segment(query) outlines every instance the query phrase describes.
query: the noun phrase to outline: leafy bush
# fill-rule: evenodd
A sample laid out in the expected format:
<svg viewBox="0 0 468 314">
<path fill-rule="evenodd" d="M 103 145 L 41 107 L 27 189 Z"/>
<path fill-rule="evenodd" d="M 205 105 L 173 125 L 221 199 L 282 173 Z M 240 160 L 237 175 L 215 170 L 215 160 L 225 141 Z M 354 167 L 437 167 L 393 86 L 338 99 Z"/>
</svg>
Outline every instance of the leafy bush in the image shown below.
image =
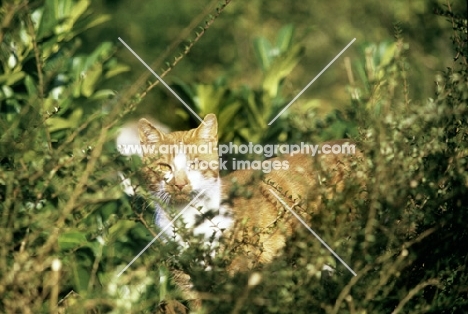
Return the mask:
<svg viewBox="0 0 468 314">
<path fill-rule="evenodd" d="M 114 95 L 114 91 L 100 88 L 102 83 L 129 69 L 113 57 L 116 49 L 111 43 L 102 43 L 87 54 L 79 53 L 81 32 L 107 20 L 106 15 L 94 19 L 89 11 L 90 1 L 46 1 L 43 5 L 32 8 L 25 2 L 3 3 L 1 11 L 3 21 L 0 66 L 3 73 L 0 77 L 1 131 L 0 161 L 1 237 L 5 244 L 2 249 L 0 272 L 1 313 L 23 312 L 27 313 L 54 312 L 68 302 L 72 313 L 93 309 L 115 308 L 115 301 L 93 302 L 94 297 L 109 296 L 109 273 L 121 262 L 112 258 L 114 250 L 134 254 L 134 245 L 140 240 L 143 244 L 150 238 L 147 229 L 132 219 L 116 219 L 133 216 L 128 198 L 124 197 L 117 174 L 124 170 L 123 159 L 117 152 L 112 138 L 116 130 L 116 119 L 130 109 L 118 107 L 108 99 Z M 73 304 L 73 295 L 89 302 Z M 131 169 L 132 165 L 125 161 L 125 169 Z M 116 246 L 106 244 L 116 242 Z"/>
<path fill-rule="evenodd" d="M 227 257 L 213 258 L 196 245 L 181 253 L 175 243 L 154 244 L 119 277 L 119 273 L 157 234 L 153 224 L 153 210 L 140 173 L 141 163 L 139 157 L 123 157 L 116 151 L 114 140 L 121 119 L 133 111 L 155 84 L 144 87 L 134 84 L 129 90 L 116 92 L 102 86 L 112 86 L 113 78 L 130 69 L 115 58 L 116 47 L 110 43 L 80 49 L 80 33 L 107 20 L 106 15 L 94 19 L 89 10 L 90 1 L 47 1 L 36 6 L 22 2 L 4 2 L 1 7 L 0 54 L 0 142 L 0 237 L 4 242 L 0 251 L 0 313 L 38 313 L 49 312 L 84 313 L 154 313 L 168 299 L 184 297 L 169 279 L 170 269 L 177 268 L 190 274 L 196 289 L 203 292 L 205 313 L 442 313 L 459 313 L 468 310 L 467 245 L 465 194 L 468 183 L 467 110 L 468 82 L 466 45 L 467 21 L 448 8 L 437 11 L 452 23 L 455 62 L 436 78 L 435 93 L 430 99 L 412 99 L 409 77 L 412 70 L 411 50 L 397 26 L 396 40 L 363 46 L 361 58 L 348 63 L 350 106 L 319 115 L 320 108 L 314 102 L 303 103 L 276 122 L 277 127 L 267 131 L 266 123 L 288 102 L 282 91 L 282 81 L 299 62 L 303 46 L 292 41 L 292 26 L 283 27 L 275 44 L 259 38 L 255 45 L 263 76 L 260 86 L 238 88 L 230 85 L 228 77 L 211 84 L 189 84 L 179 81 L 176 85 L 201 115 L 214 111 L 221 117 L 223 141 L 308 141 L 346 136 L 355 137 L 366 157 L 363 163 L 355 165 L 354 173 L 367 181 L 366 202 L 355 198 L 355 181 L 348 182 L 344 191 L 325 203 L 319 215 L 311 219 L 312 228 L 358 273 L 355 278 L 304 230 L 300 229 L 288 243 L 284 254 L 272 263 L 251 271 L 230 276 L 224 269 Z M 334 264 L 337 273 L 329 278 L 320 277 L 323 263 Z M 136 195 L 125 195 L 121 184 L 124 177 L 130 178 Z M 354 219 L 345 223 L 335 219 L 351 208 Z M 201 271 L 200 258 L 213 269 L 209 272 Z M 211 20 L 210 25 L 230 1 L 225 1 Z"/>
</svg>

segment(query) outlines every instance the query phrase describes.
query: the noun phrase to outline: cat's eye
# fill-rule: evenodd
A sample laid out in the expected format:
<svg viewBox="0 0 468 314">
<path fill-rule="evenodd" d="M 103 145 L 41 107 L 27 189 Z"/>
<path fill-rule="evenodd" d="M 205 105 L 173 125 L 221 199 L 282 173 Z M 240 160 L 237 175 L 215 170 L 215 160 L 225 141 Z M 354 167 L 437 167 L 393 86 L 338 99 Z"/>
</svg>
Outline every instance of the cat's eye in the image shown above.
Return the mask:
<svg viewBox="0 0 468 314">
<path fill-rule="evenodd" d="M 190 170 L 195 170 L 196 168 L 197 163 L 194 161 L 189 161 L 187 164 L 187 168 Z"/>
<path fill-rule="evenodd" d="M 157 169 L 160 171 L 171 171 L 172 169 L 170 165 L 164 163 L 160 163 L 157 165 Z"/>
</svg>

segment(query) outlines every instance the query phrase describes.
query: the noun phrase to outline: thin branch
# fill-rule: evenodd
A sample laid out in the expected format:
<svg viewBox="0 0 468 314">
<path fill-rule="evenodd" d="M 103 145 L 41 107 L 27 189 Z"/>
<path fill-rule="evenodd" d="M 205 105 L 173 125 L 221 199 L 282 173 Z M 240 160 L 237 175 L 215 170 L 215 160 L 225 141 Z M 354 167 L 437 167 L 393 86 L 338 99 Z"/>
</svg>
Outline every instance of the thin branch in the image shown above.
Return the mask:
<svg viewBox="0 0 468 314">
<path fill-rule="evenodd" d="M 25 17 L 29 33 L 31 37 L 36 63 L 36 68 L 38 76 L 38 87 L 40 107 L 42 108 L 42 112 L 45 112 L 44 105 L 45 104 L 44 99 L 44 88 L 45 90 L 44 82 L 44 78 L 42 70 L 43 68 L 43 63 L 41 59 L 42 54 L 37 44 L 36 35 L 30 13 L 26 11 L 26 17 Z M 43 128 L 46 135 L 49 150 L 52 150 L 52 141 L 50 133 L 48 128 Z"/>
<path fill-rule="evenodd" d="M 107 139 L 108 129 L 104 126 L 101 130 L 99 137 L 91 153 L 90 158 L 82 175 L 74 190 L 74 193 L 70 195 L 70 198 L 65 205 L 63 209 L 60 217 L 55 224 L 55 228 L 41 249 L 39 255 L 47 255 L 52 248 L 54 246 L 59 235 L 60 230 L 63 226 L 66 219 L 77 205 L 76 204 L 78 198 L 82 195 L 91 174 L 94 172 L 96 164 L 102 152 L 103 146 Z"/>
<path fill-rule="evenodd" d="M 434 278 L 433 278 L 421 283 L 420 283 L 408 292 L 408 294 L 403 298 L 395 309 L 392 313 L 392 314 L 396 314 L 402 311 L 404 306 L 406 305 L 410 299 L 411 299 L 424 288 L 427 286 L 431 286 L 433 285 L 441 287 L 439 280 Z"/>
</svg>

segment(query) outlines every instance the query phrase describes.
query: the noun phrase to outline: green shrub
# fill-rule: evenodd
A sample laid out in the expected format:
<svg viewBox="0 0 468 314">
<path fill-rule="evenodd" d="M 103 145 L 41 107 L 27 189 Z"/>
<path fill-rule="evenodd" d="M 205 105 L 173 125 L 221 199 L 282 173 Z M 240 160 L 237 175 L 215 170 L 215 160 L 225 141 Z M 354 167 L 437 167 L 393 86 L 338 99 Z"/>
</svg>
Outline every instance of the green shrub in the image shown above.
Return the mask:
<svg viewBox="0 0 468 314">
<path fill-rule="evenodd" d="M 282 28 L 275 44 L 259 38 L 255 45 L 263 77 L 261 86 L 232 87 L 228 77 L 211 84 L 176 83 L 176 87 L 190 100 L 199 114 L 217 112 L 223 124 L 221 132 L 223 141 L 313 141 L 346 136 L 356 138 L 366 157 L 362 164 L 356 164 L 353 172 L 367 179 L 367 199 L 354 201 L 355 219 L 345 224 L 334 221 L 337 214 L 348 210 L 356 192 L 355 182 L 349 182 L 343 192 L 325 203 L 320 215 L 311 220 L 313 229 L 358 273 L 355 278 L 305 230 L 300 229 L 288 243 L 284 254 L 272 263 L 250 272 L 228 276 L 224 267 L 229 257 L 213 259 L 196 244 L 182 253 L 175 243 L 155 243 L 121 275 L 116 276 L 157 234 L 153 222 L 153 210 L 140 173 L 141 160 L 137 157 L 123 157 L 117 151 L 114 140 L 121 119 L 131 113 L 152 87 L 133 86 L 124 91 L 109 90 L 115 76 L 130 69 L 115 58 L 116 47 L 108 42 L 81 50 L 80 33 L 107 20 L 106 15 L 94 19 L 89 10 L 90 1 L 46 1 L 36 6 L 17 1 L 1 3 L 0 52 L 0 237 L 4 242 L 0 249 L 0 313 L 41 313 L 62 311 L 68 313 L 154 313 L 164 300 L 183 297 L 168 278 L 170 269 L 179 268 L 191 275 L 195 287 L 204 293 L 204 312 L 210 313 L 460 313 L 468 309 L 467 246 L 465 192 L 468 186 L 467 108 L 468 82 L 466 45 L 467 21 L 449 9 L 437 11 L 452 23 L 455 62 L 436 78 L 434 95 L 427 99 L 413 99 L 409 89 L 412 66 L 410 62 L 411 48 L 405 42 L 403 32 L 396 28 L 396 40 L 364 45 L 361 57 L 348 67 L 350 106 L 327 110 L 312 102 L 305 102 L 277 121 L 276 128 L 269 130 L 265 124 L 288 103 L 282 92 L 283 80 L 299 62 L 303 46 L 292 43 L 292 26 Z M 136 195 L 126 195 L 122 190 L 120 173 L 131 179 Z M 325 263 L 334 264 L 337 271 L 331 278 L 320 278 L 320 267 Z M 214 271 L 200 270 L 200 258 Z M 280 54 L 271 54 L 276 47 Z M 243 113 L 248 119 L 238 119 Z"/>
</svg>

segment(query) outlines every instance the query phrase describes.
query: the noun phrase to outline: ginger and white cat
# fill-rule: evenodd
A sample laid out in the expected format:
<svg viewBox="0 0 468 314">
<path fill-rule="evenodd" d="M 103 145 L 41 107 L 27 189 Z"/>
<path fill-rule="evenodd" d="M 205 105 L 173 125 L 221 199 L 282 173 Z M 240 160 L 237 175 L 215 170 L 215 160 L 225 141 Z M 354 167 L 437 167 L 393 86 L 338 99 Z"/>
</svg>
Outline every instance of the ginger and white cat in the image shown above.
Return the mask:
<svg viewBox="0 0 468 314">
<path fill-rule="evenodd" d="M 218 163 L 218 155 L 215 149 L 210 152 L 203 153 L 182 149 L 183 145 L 199 146 L 209 144 L 213 147 L 217 148 L 217 123 L 215 115 L 208 115 L 204 122 L 199 128 L 186 131 L 174 132 L 167 134 L 155 127 L 145 119 L 140 120 L 139 125 L 141 145 L 153 145 L 154 154 L 144 156 L 146 166 L 145 171 L 151 190 L 160 201 L 156 203 L 156 224 L 162 228 L 168 226 L 175 215 L 185 209 L 180 218 L 174 223 L 174 227 L 167 230 L 167 235 L 176 239 L 181 244 L 185 243 L 175 231 L 177 225 L 184 224 L 186 228 L 193 229 L 194 235 L 202 234 L 206 240 L 211 237 L 219 238 L 224 230 L 232 226 L 233 218 L 228 211 L 227 207 L 221 205 L 222 184 L 216 164 Z M 161 153 L 163 147 L 168 149 L 176 147 L 170 152 Z M 198 167 L 200 163 L 210 164 L 214 167 Z M 210 211 L 216 214 L 204 219 L 199 218 L 208 215 Z M 187 207 L 192 198 L 194 202 Z"/>
<path fill-rule="evenodd" d="M 307 221 L 319 213 L 322 195 L 332 196 L 343 188 L 343 179 L 349 174 L 351 165 L 361 154 L 357 151 L 355 155 L 331 154 L 313 157 L 309 155 L 298 155 L 274 158 L 282 161 L 287 160 L 288 169 L 275 170 L 267 174 L 258 171 L 248 170 L 235 171 L 221 179 L 218 167 L 205 167 L 200 170 L 197 166 L 202 160 L 206 164 L 216 165 L 219 159 L 217 150 L 205 152 L 175 151 L 171 152 L 144 154 L 145 171 L 150 188 L 161 202 L 156 207 L 156 223 L 162 228 L 168 225 L 171 219 L 188 205 L 191 200 L 198 195 L 197 200 L 189 206 L 177 221 L 193 229 L 194 234 L 202 234 L 206 240 L 214 236 L 217 240 L 222 234 L 226 239 L 224 249 L 234 254 L 234 258 L 228 267 L 231 272 L 248 270 L 258 264 L 270 262 L 284 246 L 288 238 L 300 222 L 284 207 L 283 203 L 292 208 Z M 209 144 L 213 147 L 217 147 L 217 120 L 215 115 L 209 113 L 198 128 L 187 131 L 164 133 L 145 119 L 139 121 L 139 132 L 141 145 L 154 145 L 155 152 L 162 146 L 203 145 Z M 181 243 L 185 241 L 173 232 L 177 229 L 169 228 L 167 235 L 172 236 Z M 344 144 L 345 140 L 328 143 L 331 144 Z M 272 192 L 281 197 L 281 203 Z M 209 219 L 205 217 L 208 212 Z"/>
</svg>

